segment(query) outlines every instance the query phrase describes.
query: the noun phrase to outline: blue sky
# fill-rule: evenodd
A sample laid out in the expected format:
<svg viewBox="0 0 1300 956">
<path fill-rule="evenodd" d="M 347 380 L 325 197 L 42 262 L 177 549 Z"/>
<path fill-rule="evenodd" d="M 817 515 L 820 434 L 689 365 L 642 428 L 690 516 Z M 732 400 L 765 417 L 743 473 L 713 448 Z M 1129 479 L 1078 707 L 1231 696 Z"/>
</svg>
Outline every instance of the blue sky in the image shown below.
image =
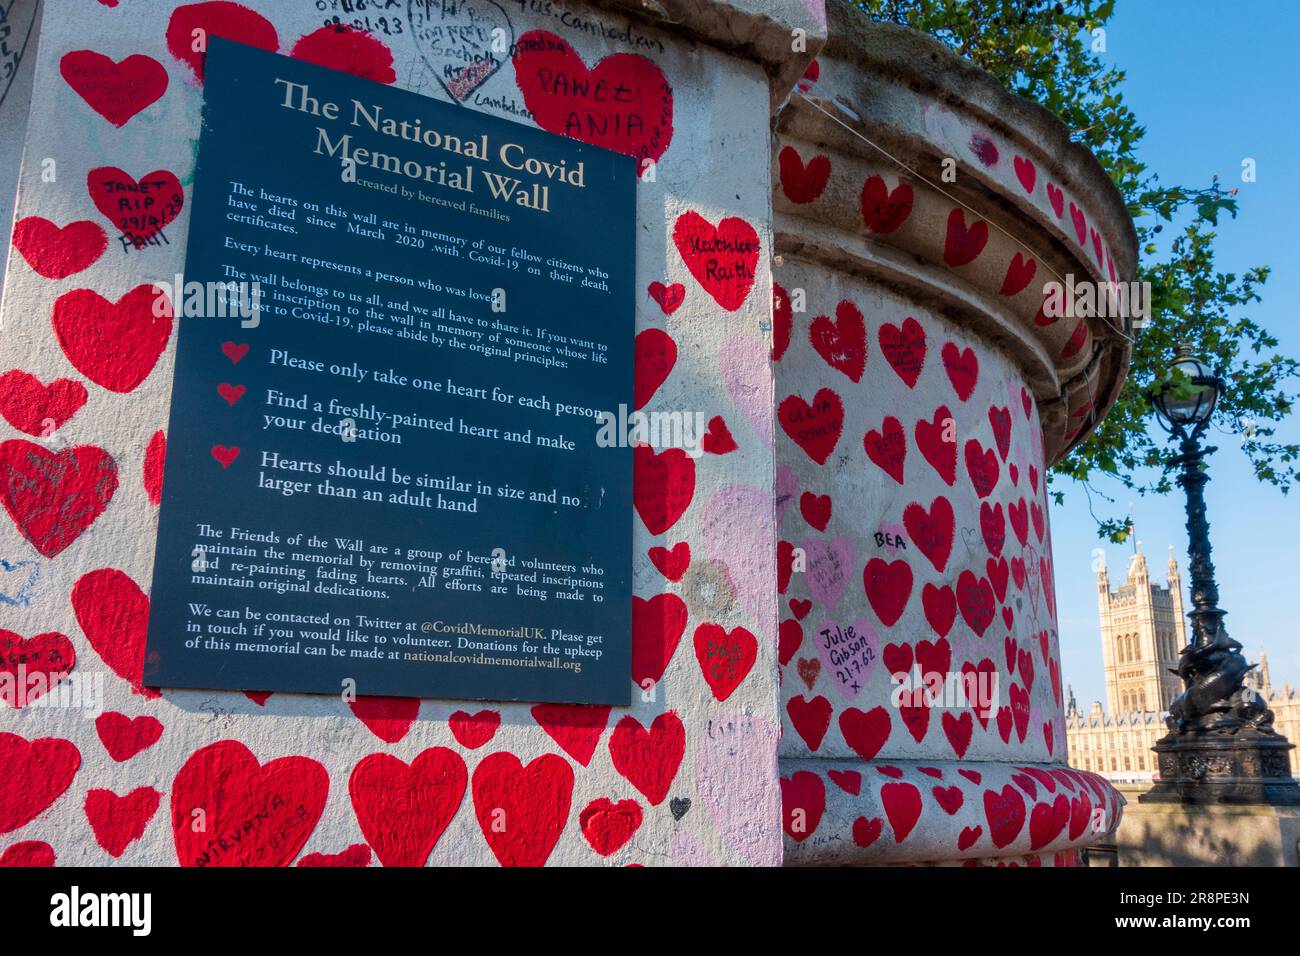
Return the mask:
<svg viewBox="0 0 1300 956">
<path fill-rule="evenodd" d="M 1300 125 L 1295 116 L 1295 41 L 1300 35 L 1300 5 L 1290 0 L 1247 0 L 1229 5 L 1161 0 L 1121 0 L 1107 32 L 1107 57 L 1128 73 L 1124 98 L 1147 129 L 1140 155 L 1166 184 L 1207 185 L 1215 172 L 1227 186 L 1239 185 L 1241 209 L 1238 219 L 1222 221 L 1217 245 L 1220 270 L 1237 272 L 1265 263 L 1274 271 L 1249 314 L 1278 336 L 1287 355 L 1300 355 Z M 1229 633 L 1244 644 L 1250 661 L 1266 650 L 1275 686 L 1286 679 L 1300 686 L 1300 571 L 1300 487 L 1287 496 L 1254 480 L 1236 436 L 1212 432 L 1219 451 L 1211 459 L 1207 498 L 1215 565 Z M 1105 547 L 1113 587 L 1122 582 L 1132 544 L 1114 545 L 1098 540 L 1085 496 L 1060 480 L 1053 487 L 1066 492 L 1065 505 L 1052 509 L 1063 674 L 1085 711 L 1094 698 L 1105 702 L 1092 550 Z M 1102 484 L 1122 513 L 1133 500 L 1137 531 L 1154 576 L 1163 583 L 1169 544 L 1173 545 L 1186 580 L 1185 512 L 1181 488 L 1168 497 L 1137 497 L 1120 486 Z M 1240 183 L 1242 158 L 1257 160 L 1257 182 Z M 1294 418 L 1277 434 L 1288 441 L 1300 438 L 1300 422 Z"/>
</svg>

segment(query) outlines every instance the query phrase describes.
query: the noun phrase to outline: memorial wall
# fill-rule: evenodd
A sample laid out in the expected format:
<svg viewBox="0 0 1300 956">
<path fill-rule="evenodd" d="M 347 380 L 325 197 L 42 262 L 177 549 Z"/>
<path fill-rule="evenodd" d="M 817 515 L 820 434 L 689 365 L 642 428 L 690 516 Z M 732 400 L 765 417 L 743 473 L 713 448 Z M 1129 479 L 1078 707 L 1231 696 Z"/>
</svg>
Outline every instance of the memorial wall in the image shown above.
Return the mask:
<svg viewBox="0 0 1300 956">
<path fill-rule="evenodd" d="M 534 0 L 46 1 L 22 66 L 32 72 L 30 111 L 0 108 L 0 127 L 24 138 L 0 320 L 0 863 L 177 865 L 759 865 L 891 862 L 1064 865 L 1117 826 L 1122 800 L 1104 781 L 1066 766 L 1045 481 L 1051 462 L 1099 421 L 1123 379 L 1128 347 L 1100 323 L 1039 321 L 1046 274 L 1132 275 L 1133 230 L 1102 171 L 1057 122 L 929 43 L 820 0 L 574 4 Z M 980 677 L 989 700 L 896 699 L 898 675 Z M 932 188 L 945 158 L 959 169 L 956 186 Z"/>
<path fill-rule="evenodd" d="M 0 716 L 0 857 L 98 864 L 779 864 L 774 601 L 771 424 L 768 126 L 774 82 L 788 90 L 804 65 L 774 59 L 796 27 L 820 45 L 822 11 L 802 4 L 736 3 L 722 25 L 688 10 L 666 27 L 607 8 L 534 2 L 55 2 L 45 4 L 4 299 L 2 661 L 36 679 Z"/>
</svg>

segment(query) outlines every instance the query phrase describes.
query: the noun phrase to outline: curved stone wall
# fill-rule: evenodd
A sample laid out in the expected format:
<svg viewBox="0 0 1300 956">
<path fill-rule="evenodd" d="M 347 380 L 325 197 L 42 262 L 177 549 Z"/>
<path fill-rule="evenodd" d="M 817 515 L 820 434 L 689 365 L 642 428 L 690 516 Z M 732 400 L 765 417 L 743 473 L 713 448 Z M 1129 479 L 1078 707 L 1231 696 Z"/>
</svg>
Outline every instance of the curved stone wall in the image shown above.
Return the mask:
<svg viewBox="0 0 1300 956">
<path fill-rule="evenodd" d="M 1051 319 L 1041 311 L 1047 279 L 1127 281 L 1137 254 L 1131 223 L 1104 172 L 1049 114 L 1013 96 L 929 40 L 834 4 L 830 11 L 829 41 L 780 118 L 773 152 L 777 502 L 783 721 L 781 752 L 787 863 L 882 862 L 1024 857 L 1030 862 L 1071 862 L 1073 849 L 1115 829 L 1123 799 L 1100 777 L 1067 769 L 1045 471 L 1108 407 L 1123 380 L 1130 334 L 1120 319 Z"/>
</svg>

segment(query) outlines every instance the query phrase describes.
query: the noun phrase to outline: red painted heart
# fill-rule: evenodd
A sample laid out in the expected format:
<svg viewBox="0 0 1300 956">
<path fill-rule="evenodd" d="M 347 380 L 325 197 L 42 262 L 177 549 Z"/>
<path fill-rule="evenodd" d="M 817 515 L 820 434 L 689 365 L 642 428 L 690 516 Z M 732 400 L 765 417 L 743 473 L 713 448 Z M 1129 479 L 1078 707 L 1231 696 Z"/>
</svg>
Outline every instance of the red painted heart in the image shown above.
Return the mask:
<svg viewBox="0 0 1300 956">
<path fill-rule="evenodd" d="M 864 569 L 864 588 L 870 604 L 884 626 L 893 626 L 901 616 L 910 597 L 913 581 L 912 570 L 906 561 L 900 559 L 890 563 L 878 558 L 872 558 Z"/>
<path fill-rule="evenodd" d="M 1015 173 L 1022 186 L 1027 194 L 1032 194 L 1036 183 L 1037 172 L 1033 162 L 1016 154 L 1013 162 Z"/>
<path fill-rule="evenodd" d="M 880 797 L 886 815 L 894 832 L 895 843 L 902 843 L 913 829 L 921 817 L 923 808 L 921 794 L 918 788 L 911 783 L 887 783 L 881 788 Z"/>
<path fill-rule="evenodd" d="M 958 578 L 956 593 L 959 608 L 963 618 L 971 629 L 981 638 L 993 620 L 995 612 L 995 598 L 991 584 L 984 578 L 977 578 L 969 569 L 963 571 Z"/>
<path fill-rule="evenodd" d="M 970 398 L 978 381 L 979 369 L 978 359 L 971 347 L 961 350 L 953 342 L 947 342 L 941 351 L 942 362 L 948 377 L 959 399 L 964 402 Z"/>
<path fill-rule="evenodd" d="M 579 815 L 579 826 L 584 837 L 596 853 L 603 857 L 608 857 L 626 845 L 641 825 L 643 816 L 640 806 L 635 800 L 625 799 L 615 803 L 607 798 L 602 797 L 589 804 Z"/>
<path fill-rule="evenodd" d="M 1010 410 L 1007 406 L 999 407 L 990 407 L 988 414 L 988 419 L 993 430 L 1000 457 L 1005 461 L 1009 453 L 1012 423 Z"/>
<path fill-rule="evenodd" d="M 32 436 L 48 438 L 74 416 L 87 400 L 86 390 L 79 382 L 61 378 L 55 379 L 48 385 L 42 384 L 38 378 L 22 370 L 13 369 L 0 376 L 0 413 L 13 427 Z"/>
<path fill-rule="evenodd" d="M 822 194 L 831 174 L 831 164 L 829 158 L 823 155 L 816 155 L 805 165 L 797 150 L 790 146 L 784 146 L 778 156 L 779 176 L 784 194 L 794 204 L 804 204 L 814 201 Z"/>
<path fill-rule="evenodd" d="M 84 811 L 97 843 L 112 857 L 120 858 L 128 845 L 140 839 L 157 810 L 162 794 L 152 787 L 140 787 L 122 797 L 107 789 L 92 789 L 87 794 L 84 805 Z"/>
<path fill-rule="evenodd" d="M 135 248 L 140 249 L 150 244 L 168 224 L 174 220 L 184 206 L 184 191 L 176 175 L 166 170 L 155 170 L 137 180 L 117 167 L 98 167 L 90 170 L 87 176 L 88 192 L 96 208 L 111 221 Z"/>
<path fill-rule="evenodd" d="M 950 586 L 937 587 L 927 582 L 922 591 L 923 608 L 928 623 L 939 637 L 946 637 L 954 623 L 957 609 L 956 597 Z"/>
<path fill-rule="evenodd" d="M 829 495 L 817 495 L 811 492 L 804 492 L 800 498 L 800 511 L 806 522 L 815 529 L 824 532 L 832 515 L 833 501 Z"/>
<path fill-rule="evenodd" d="M 473 772 L 472 794 L 476 818 L 489 847 L 500 865 L 511 867 L 537 867 L 545 864 L 567 824 L 575 775 L 568 762 L 555 754 L 542 754 L 526 766 L 512 753 L 496 752 L 482 759 Z"/>
<path fill-rule="evenodd" d="M 649 328 L 636 335 L 634 346 L 634 409 L 640 409 L 646 404 L 671 373 L 677 359 L 677 347 L 675 341 L 665 332 L 656 328 Z"/>
<path fill-rule="evenodd" d="M 780 361 L 791 343 L 793 328 L 793 312 L 791 300 L 785 290 L 777 283 L 773 282 L 772 297 L 773 323 L 773 346 L 771 352 L 772 361 Z"/>
<path fill-rule="evenodd" d="M 52 323 L 59 344 L 72 365 L 93 382 L 112 392 L 129 394 L 149 376 L 170 339 L 173 325 L 172 307 L 166 296 L 153 286 L 139 285 L 114 303 L 87 289 L 77 289 L 60 296 L 53 306 Z"/>
<path fill-rule="evenodd" d="M 995 488 L 1000 476 L 998 459 L 993 449 L 985 450 L 976 439 L 969 439 L 964 446 L 965 461 L 972 486 L 979 498 L 986 498 Z"/>
<path fill-rule="evenodd" d="M 0 500 L 21 534 L 43 557 L 52 558 L 72 544 L 106 509 L 118 486 L 117 465 L 103 449 L 85 444 L 54 452 L 36 443 L 15 439 L 0 443 Z"/>
<path fill-rule="evenodd" d="M 275 29 L 269 20 L 240 4 L 226 0 L 212 0 L 177 7 L 170 17 L 166 32 L 167 46 L 172 55 L 189 67 L 199 83 L 203 82 L 207 44 L 196 44 L 195 39 L 200 36 L 207 40 L 213 37 L 220 37 L 272 52 L 279 48 L 279 40 Z"/>
<path fill-rule="evenodd" d="M 649 446 L 642 445 L 633 449 L 633 504 L 647 530 L 653 535 L 663 534 L 673 526 L 690 505 L 695 490 L 695 460 L 680 448 L 669 448 L 658 454 Z"/>
<path fill-rule="evenodd" d="M 350 710 L 376 736 L 388 743 L 396 743 L 403 739 L 418 715 L 421 700 L 416 698 L 370 695 L 361 695 L 349 703 Z"/>
<path fill-rule="evenodd" d="M 423 751 L 408 765 L 390 754 L 371 754 L 358 762 L 349 779 L 350 800 L 363 836 L 383 866 L 422 867 L 459 809 L 467 786 L 468 775 L 464 761 L 449 748 L 435 747 Z"/>
<path fill-rule="evenodd" d="M 69 787 L 81 763 L 81 754 L 71 742 L 56 738 L 27 739 L 13 734 L 0 732 L 0 833 L 9 833 L 29 823 L 53 804 Z"/>
<path fill-rule="evenodd" d="M 487 744 L 494 736 L 501 722 L 500 712 L 484 709 L 472 714 L 462 710 L 455 711 L 448 717 L 448 726 L 453 736 L 460 744 L 468 749 L 476 749 Z"/>
<path fill-rule="evenodd" d="M 916 502 L 911 503 L 904 509 L 904 525 L 914 544 L 930 561 L 937 571 L 942 574 L 947 564 L 955 536 L 955 517 L 951 504 L 946 497 L 938 496 L 932 502 L 929 509 Z"/>
<path fill-rule="evenodd" d="M 810 405 L 798 393 L 787 396 L 778 406 L 778 418 L 784 432 L 816 463 L 824 464 L 833 452 L 842 432 L 844 423 L 844 407 L 839 395 L 830 388 L 822 388 L 815 395 Z"/>
<path fill-rule="evenodd" d="M 672 142 L 674 114 L 673 90 L 654 61 L 640 55 L 621 53 L 605 57 L 590 71 L 579 55 L 562 39 L 546 31 L 534 30 L 519 36 L 513 54 L 516 82 L 536 124 L 546 130 L 634 157 L 641 175 L 650 164 L 657 163 Z"/>
<path fill-rule="evenodd" d="M 49 220 L 36 216 L 30 216 L 16 222 L 13 229 L 12 243 L 35 272 L 49 279 L 62 279 L 81 271 L 97 262 L 107 247 L 108 236 L 97 223 L 86 220 L 73 222 L 61 228 Z"/>
<path fill-rule="evenodd" d="M 760 247 L 758 235 L 747 221 L 734 217 L 724 218 L 716 227 L 695 211 L 688 211 L 676 219 L 673 234 L 675 246 L 692 276 L 721 307 L 729 311 L 736 311 L 743 305 L 754 283 Z"/>
<path fill-rule="evenodd" d="M 685 286 L 679 283 L 667 285 L 661 282 L 656 281 L 649 283 L 648 294 L 659 306 L 665 316 L 670 316 L 683 304 L 685 296 Z"/>
<path fill-rule="evenodd" d="M 151 438 L 146 450 L 142 467 L 142 480 L 147 497 L 155 506 L 160 504 L 166 452 L 166 437 L 164 432 L 159 430 Z"/>
<path fill-rule="evenodd" d="M 164 67 L 151 57 L 141 54 L 131 55 L 118 62 L 92 50 L 79 50 L 65 53 L 60 60 L 59 71 L 63 78 L 94 111 L 119 128 L 162 96 L 168 85 L 168 75 Z"/>
<path fill-rule="evenodd" d="M 756 659 L 757 651 L 757 641 L 754 635 L 744 628 L 737 626 L 729 632 L 717 624 L 707 623 L 699 625 L 694 635 L 694 649 L 704 677 L 716 700 L 724 701 L 731 695 L 749 673 Z"/>
<path fill-rule="evenodd" d="M 866 229 L 872 233 L 883 234 L 894 232 L 907 220 L 913 210 L 914 194 L 911 185 L 907 183 L 899 183 L 891 192 L 880 175 L 874 175 L 865 180 L 860 196 L 860 209 Z"/>
<path fill-rule="evenodd" d="M 950 212 L 947 222 L 944 255 L 944 261 L 950 266 L 955 268 L 968 264 L 980 255 L 988 241 L 989 233 L 988 225 L 985 221 L 976 219 L 968 228 L 962 208 L 955 208 Z"/>
<path fill-rule="evenodd" d="M 783 827 L 786 834 L 796 842 L 802 842 L 815 832 L 825 811 L 825 784 L 819 775 L 810 771 L 797 771 L 788 778 L 782 777 L 780 781 Z"/>
<path fill-rule="evenodd" d="M 571 704 L 537 704 L 531 710 L 532 716 L 547 734 L 576 761 L 584 766 L 588 765 L 607 724 L 611 708 L 607 706 L 595 706 Z"/>
<path fill-rule="evenodd" d="M 633 595 L 632 612 L 632 659 L 631 674 L 633 682 L 640 688 L 644 689 L 657 683 L 662 677 L 676 650 L 687 623 L 689 614 L 685 602 L 675 594 L 659 594 L 647 600 Z"/>
<path fill-rule="evenodd" d="M 914 318 L 908 316 L 900 327 L 886 322 L 879 327 L 877 337 L 882 353 L 901 380 L 910 388 L 914 388 L 924 367 L 927 346 L 924 329 Z"/>
<path fill-rule="evenodd" d="M 156 718 L 146 715 L 134 718 L 115 712 L 107 712 L 96 718 L 95 724 L 97 735 L 111 758 L 116 762 L 124 762 L 156 743 L 163 733 L 164 727 Z"/>
<path fill-rule="evenodd" d="M 949 486 L 955 484 L 957 455 L 955 421 L 948 407 L 942 405 L 937 408 L 932 421 L 921 419 L 916 424 L 914 434 L 917 446 L 926 460 Z"/>
<path fill-rule="evenodd" d="M 900 421 L 892 416 L 887 416 L 883 421 L 880 430 L 870 430 L 864 436 L 864 448 L 869 459 L 895 480 L 900 485 L 904 484 L 904 469 L 907 450 L 906 434 Z"/>
<path fill-rule="evenodd" d="M 71 592 L 71 604 L 78 623 L 93 649 L 113 672 L 130 683 L 134 691 L 147 697 L 158 697 L 158 692 L 143 689 L 142 682 L 149 604 L 149 600 L 132 579 L 120 570 L 107 568 L 89 572 L 78 579 Z"/>
<path fill-rule="evenodd" d="M 987 502 L 981 502 L 980 511 L 980 522 L 982 535 L 987 548 L 991 555 L 995 557 L 1000 556 L 1005 544 L 1006 524 L 1002 505 L 999 501 L 991 507 Z"/>
<path fill-rule="evenodd" d="M 609 749 L 614 768 L 655 807 L 665 799 L 680 766 L 685 750 L 685 729 L 677 714 L 670 710 L 658 715 L 648 731 L 632 716 L 626 716 L 619 721 L 611 735 Z"/>
<path fill-rule="evenodd" d="M 836 307 L 836 318 L 834 322 L 827 316 L 818 316 L 811 322 L 809 330 L 809 341 L 816 352 L 831 366 L 844 374 L 855 383 L 860 382 L 866 366 L 866 330 L 862 314 L 850 300 L 841 300 Z"/>
<path fill-rule="evenodd" d="M 329 774 L 319 762 L 302 756 L 283 757 L 261 764 L 248 748 L 236 741 L 224 740 L 200 749 L 190 756 L 173 780 L 171 798 L 171 823 L 177 856 L 181 866 L 208 867 L 256 866 L 288 866 L 314 831 L 324 808 L 329 787 Z"/>
<path fill-rule="evenodd" d="M 76 655 L 73 646 L 65 635 L 53 631 L 26 638 L 12 631 L 0 629 L 0 674 L 10 678 L 0 682 L 0 701 L 13 709 L 18 709 L 39 698 L 52 689 L 76 667 Z"/>
<path fill-rule="evenodd" d="M 826 697 L 820 696 L 807 700 L 802 695 L 790 698 L 785 707 L 792 725 L 810 751 L 816 752 L 820 747 L 830 724 L 833 711 L 832 705 Z"/>
<path fill-rule="evenodd" d="M 888 740 L 891 732 L 891 721 L 888 713 L 883 706 L 879 706 L 866 713 L 855 708 L 848 708 L 841 713 L 839 720 L 840 729 L 846 744 L 865 760 L 872 760 Z"/>
<path fill-rule="evenodd" d="M 339 23 L 332 23 L 303 36 L 295 43 L 290 52 L 292 58 L 354 75 L 373 82 L 388 84 L 396 81 L 392 52 L 381 40 L 363 30 Z"/>
<path fill-rule="evenodd" d="M 650 561 L 668 581 L 679 582 L 690 566 L 691 558 L 691 552 L 688 542 L 683 541 L 669 548 L 658 546 L 650 548 L 647 553 Z"/>
</svg>

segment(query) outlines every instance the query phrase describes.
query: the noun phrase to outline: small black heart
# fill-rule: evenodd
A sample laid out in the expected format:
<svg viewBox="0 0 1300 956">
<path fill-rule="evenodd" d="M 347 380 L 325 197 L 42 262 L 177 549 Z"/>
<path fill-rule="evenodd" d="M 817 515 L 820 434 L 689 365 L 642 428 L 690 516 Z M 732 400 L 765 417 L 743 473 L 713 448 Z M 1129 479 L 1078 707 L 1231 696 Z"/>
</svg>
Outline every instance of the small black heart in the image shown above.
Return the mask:
<svg viewBox="0 0 1300 956">
<path fill-rule="evenodd" d="M 692 801 L 688 798 L 678 798 L 673 798 L 670 802 L 670 811 L 675 820 L 680 821 L 690 809 Z"/>
</svg>

